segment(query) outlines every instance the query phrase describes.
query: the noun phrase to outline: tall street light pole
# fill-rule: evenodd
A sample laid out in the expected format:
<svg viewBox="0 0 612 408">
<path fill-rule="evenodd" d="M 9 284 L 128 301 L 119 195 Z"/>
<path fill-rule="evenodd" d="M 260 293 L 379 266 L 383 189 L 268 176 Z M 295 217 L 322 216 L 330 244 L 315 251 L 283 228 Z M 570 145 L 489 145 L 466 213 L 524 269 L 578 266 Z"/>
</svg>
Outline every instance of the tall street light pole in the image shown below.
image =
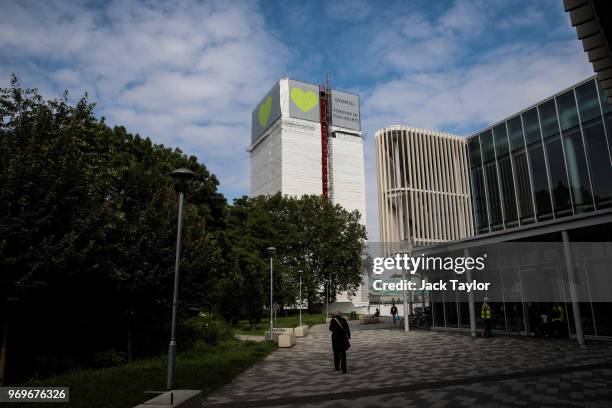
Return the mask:
<svg viewBox="0 0 612 408">
<path fill-rule="evenodd" d="M 273 247 L 266 248 L 266 252 L 270 258 L 270 340 L 273 341 L 273 258 L 276 253 L 276 249 L 277 248 Z"/>
<path fill-rule="evenodd" d="M 300 298 L 299 307 L 299 326 L 302 326 L 302 277 L 303 271 L 301 270 L 298 271 L 299 275 L 299 300 Z"/>
<path fill-rule="evenodd" d="M 184 197 L 184 193 L 190 181 L 194 178 L 195 174 L 193 171 L 184 168 L 180 168 L 171 173 L 174 182 L 174 186 L 179 195 L 178 222 L 175 267 L 175 271 L 173 295 L 171 330 L 171 337 L 169 345 L 168 358 L 167 383 L 167 389 L 170 390 L 174 387 L 174 379 L 176 360 L 176 325 L 177 315 L 178 293 L 180 268 L 181 254 L 182 224 Z"/>
<path fill-rule="evenodd" d="M 326 318 L 329 318 L 329 293 L 330 279 L 328 274 L 328 276 L 326 288 Z"/>
<path fill-rule="evenodd" d="M 405 284 L 404 286 L 403 295 L 404 320 L 404 330 L 406 333 L 409 332 L 409 323 L 408 302 Z M 412 243 L 413 242 L 409 241 L 409 256 L 412 257 Z M 406 281 L 403 283 L 406 284 L 407 276 L 407 272 L 405 268 L 403 270 L 404 280 Z"/>
</svg>

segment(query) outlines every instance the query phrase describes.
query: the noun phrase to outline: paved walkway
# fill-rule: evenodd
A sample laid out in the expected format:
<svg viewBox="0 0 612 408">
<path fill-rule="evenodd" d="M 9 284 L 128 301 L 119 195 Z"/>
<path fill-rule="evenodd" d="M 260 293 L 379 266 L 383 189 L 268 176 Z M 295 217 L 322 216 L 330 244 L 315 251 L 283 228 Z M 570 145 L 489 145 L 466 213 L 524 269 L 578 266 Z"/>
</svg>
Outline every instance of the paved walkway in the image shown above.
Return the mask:
<svg viewBox="0 0 612 408">
<path fill-rule="evenodd" d="M 506 406 L 521 407 L 544 406 L 559 408 L 564 407 L 612 407 L 612 343 L 590 341 L 586 348 L 581 348 L 573 341 L 511 337 L 475 338 L 447 332 L 413 330 L 407 334 L 389 324 L 361 326 L 351 321 L 352 346 L 348 353 L 348 375 L 334 371 L 328 330 L 325 325 L 315 326 L 306 338 L 298 339 L 297 345 L 290 349 L 280 349 L 246 371 L 219 392 L 213 395 L 204 403 L 204 407 L 353 407 L 495 407 Z"/>
</svg>

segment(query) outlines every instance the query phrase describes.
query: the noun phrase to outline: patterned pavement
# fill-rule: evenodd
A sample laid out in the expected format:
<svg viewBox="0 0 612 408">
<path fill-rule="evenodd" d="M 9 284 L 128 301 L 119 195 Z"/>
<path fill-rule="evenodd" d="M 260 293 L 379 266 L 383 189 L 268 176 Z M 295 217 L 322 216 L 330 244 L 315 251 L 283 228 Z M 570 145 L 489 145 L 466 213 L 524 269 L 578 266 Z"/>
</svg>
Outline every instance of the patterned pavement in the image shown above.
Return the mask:
<svg viewBox="0 0 612 408">
<path fill-rule="evenodd" d="M 585 348 L 580 348 L 575 341 L 511 337 L 476 338 L 449 332 L 411 330 L 408 334 L 390 324 L 360 326 L 357 322 L 351 322 L 352 346 L 348 353 L 348 375 L 334 371 L 329 332 L 325 325 L 314 326 L 307 337 L 298 339 L 297 345 L 290 349 L 279 349 L 262 361 L 247 370 L 220 391 L 210 396 L 204 403 L 205 407 L 353 407 L 376 407 L 387 406 L 420 407 L 607 407 L 612 406 L 612 343 L 591 340 Z"/>
</svg>

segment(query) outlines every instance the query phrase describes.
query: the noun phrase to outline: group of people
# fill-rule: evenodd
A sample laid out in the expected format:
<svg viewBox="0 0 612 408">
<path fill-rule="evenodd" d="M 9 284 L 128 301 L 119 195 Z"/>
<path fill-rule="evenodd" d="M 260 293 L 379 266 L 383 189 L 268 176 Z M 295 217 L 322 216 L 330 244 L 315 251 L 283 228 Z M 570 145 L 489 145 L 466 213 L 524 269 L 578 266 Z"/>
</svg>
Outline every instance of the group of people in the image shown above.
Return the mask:
<svg viewBox="0 0 612 408">
<path fill-rule="evenodd" d="M 552 308 L 549 314 L 544 313 L 540 315 L 540 321 L 539 325 L 536 329 L 536 334 L 545 337 L 567 337 L 567 327 L 564 307 L 558 303 L 555 303 Z"/>
<path fill-rule="evenodd" d="M 351 347 L 350 340 L 351 336 L 349 324 L 339 311 L 335 311 L 329 325 L 329 330 L 332 332 L 331 337 L 335 370 L 347 373 L 347 350 Z M 551 336 L 558 336 L 564 332 L 565 328 L 565 311 L 562 305 L 555 303 L 552 308 L 550 317 L 546 314 L 541 314 L 541 320 L 538 334 L 548 337 Z M 489 302 L 489 298 L 484 298 L 480 312 L 480 316 L 483 326 L 481 333 L 481 337 L 490 337 L 492 333 L 492 328 L 493 310 Z M 399 315 L 397 307 L 393 301 L 390 311 L 395 324 Z M 380 311 L 376 308 L 375 317 L 380 316 Z"/>
<path fill-rule="evenodd" d="M 567 335 L 567 327 L 565 323 L 565 308 L 560 304 L 555 302 L 550 312 L 550 316 L 547 314 L 541 314 L 539 324 L 535 332 L 538 335 L 546 337 L 563 337 Z M 483 323 L 483 328 L 481 334 L 482 337 L 490 337 L 492 333 L 492 328 L 493 310 L 489 303 L 489 298 L 485 298 L 481 308 L 480 316 Z"/>
</svg>

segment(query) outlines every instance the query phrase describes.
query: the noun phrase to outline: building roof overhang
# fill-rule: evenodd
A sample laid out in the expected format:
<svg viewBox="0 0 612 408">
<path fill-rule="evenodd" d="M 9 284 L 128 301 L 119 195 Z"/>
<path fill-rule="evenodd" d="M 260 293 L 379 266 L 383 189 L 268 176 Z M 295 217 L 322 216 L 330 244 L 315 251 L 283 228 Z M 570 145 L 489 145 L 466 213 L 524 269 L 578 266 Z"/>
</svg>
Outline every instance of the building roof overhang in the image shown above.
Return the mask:
<svg viewBox="0 0 612 408">
<path fill-rule="evenodd" d="M 586 52 L 601 85 L 602 90 L 607 98 L 608 102 L 612 104 L 612 2 L 609 0 L 564 0 L 564 5 L 565 11 L 569 14 L 572 26 L 576 29 L 578 39 L 580 39 L 582 43 L 584 51 Z"/>
</svg>

